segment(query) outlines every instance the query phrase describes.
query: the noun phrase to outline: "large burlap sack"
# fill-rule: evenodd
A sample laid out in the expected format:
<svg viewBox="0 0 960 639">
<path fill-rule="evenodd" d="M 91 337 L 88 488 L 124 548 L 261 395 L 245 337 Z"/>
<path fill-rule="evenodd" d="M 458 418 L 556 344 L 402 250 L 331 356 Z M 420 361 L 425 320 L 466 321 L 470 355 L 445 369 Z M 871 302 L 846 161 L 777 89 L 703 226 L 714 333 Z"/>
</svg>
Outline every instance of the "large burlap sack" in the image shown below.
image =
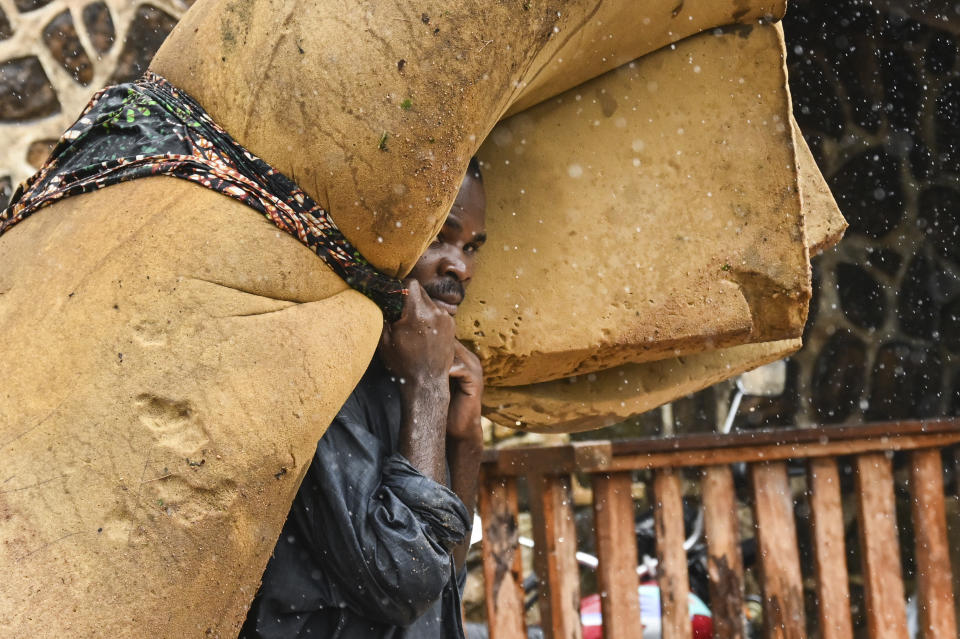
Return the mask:
<svg viewBox="0 0 960 639">
<path fill-rule="evenodd" d="M 846 224 L 793 119 L 784 71 L 782 34 L 775 25 L 746 30 L 726 30 L 691 37 L 671 49 L 651 54 L 500 123 L 480 151 L 487 162 L 489 244 L 459 323 L 460 334 L 486 361 L 485 415 L 501 424 L 542 432 L 574 432 L 609 425 L 798 350 L 809 293 L 808 251 L 816 253 L 838 241 Z M 791 319 L 791 323 L 769 322 L 770 317 Z"/>
<path fill-rule="evenodd" d="M 512 386 L 594 372 L 628 362 L 643 362 L 739 344 L 791 339 L 801 335 L 810 294 L 809 254 L 803 239 L 803 221 L 782 35 L 775 25 L 700 34 L 597 78 L 501 123 L 480 151 L 487 167 L 488 244 L 468 299 L 458 318 L 460 333 L 481 357 L 489 385 Z"/>
<path fill-rule="evenodd" d="M 799 339 L 736 346 L 685 356 L 638 364 L 626 364 L 594 373 L 523 386 L 486 388 L 484 397 L 485 415 L 492 421 L 518 429 L 544 433 L 567 433 L 585 431 L 609 426 L 683 396 L 762 365 L 782 358 L 797 350 L 802 345 Z"/>
<path fill-rule="evenodd" d="M 508 111 L 535 103 L 689 35 L 725 24 L 744 23 L 746 30 L 761 17 L 781 18 L 785 9 L 784 1 L 696 0 L 679 6 L 672 0 L 655 0 L 649 3 L 574 1 L 551 7 L 523 0 L 503 3 L 463 2 L 394 3 L 374 5 L 332 0 L 307 6 L 242 0 L 200 1 L 171 34 L 150 66 L 201 101 L 215 119 L 243 145 L 295 179 L 316 201 L 328 206 L 339 227 L 373 264 L 391 274 L 406 274 L 445 219 L 469 159 L 498 120 Z"/>
<path fill-rule="evenodd" d="M 796 339 L 740 345 L 638 364 L 624 364 L 592 373 L 521 386 L 487 386 L 483 399 L 485 415 L 495 422 L 523 430 L 548 433 L 567 433 L 603 428 L 762 365 L 790 355 L 801 347 L 801 339 Z M 812 254 L 817 254 L 836 243 L 847 226 L 802 137 L 797 136 L 797 157 L 806 241 Z"/>
<path fill-rule="evenodd" d="M 790 355 L 801 347 L 801 339 L 795 339 L 735 346 L 643 363 L 626 364 L 591 373 L 522 386 L 487 386 L 483 399 L 485 415 L 495 422 L 524 430 L 548 433 L 571 433 L 605 427 L 759 366 Z M 797 157 L 806 241 L 812 254 L 819 253 L 837 242 L 847 226 L 802 137 L 797 136 Z"/>
<path fill-rule="evenodd" d="M 797 148 L 796 152 L 805 231 L 805 237 L 811 256 L 815 256 L 832 247 L 839 242 L 848 226 L 808 146 L 805 141 L 795 120 L 792 121 Z"/>
<path fill-rule="evenodd" d="M 32 216 L 0 238 L 0 375 L 5 381 L 0 398 L 0 562 L 4 577 L 0 607 L 0 637 L 235 636 L 317 440 L 361 374 L 377 342 L 382 320 L 378 308 L 335 277 L 310 251 L 240 203 L 181 180 L 157 176 L 64 200 Z M 226 130 L 325 205 L 352 242 L 376 265 L 389 273 L 405 274 L 442 222 L 469 159 L 500 116 L 523 100 L 536 101 L 692 33 L 732 21 L 752 22 L 767 11 L 782 15 L 782 4 L 692 1 L 677 8 L 674 2 L 569 2 L 560 11 L 536 3 L 390 3 L 199 0 L 155 58 L 152 68 L 194 95 Z"/>
<path fill-rule="evenodd" d="M 0 333 L 4 334 L 0 374 L 6 381 L 0 401 L 3 472 L 0 496 L 0 564 L 5 569 L 0 612 L 0 637 L 185 636 L 232 633 L 250 601 L 315 442 L 358 380 L 377 341 L 382 319 L 375 305 L 318 265 L 315 254 L 237 202 L 184 181 L 161 177 L 135 181 L 76 197 L 30 218 L 0 239 L 4 268 L 0 272 Z"/>
</svg>

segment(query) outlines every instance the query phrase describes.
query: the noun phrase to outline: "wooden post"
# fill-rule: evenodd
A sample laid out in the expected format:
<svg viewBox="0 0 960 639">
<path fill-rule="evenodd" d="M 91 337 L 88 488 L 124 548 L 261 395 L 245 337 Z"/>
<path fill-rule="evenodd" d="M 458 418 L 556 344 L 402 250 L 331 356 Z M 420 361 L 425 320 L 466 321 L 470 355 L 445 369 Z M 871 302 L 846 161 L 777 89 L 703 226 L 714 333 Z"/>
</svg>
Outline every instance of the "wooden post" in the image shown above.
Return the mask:
<svg viewBox="0 0 960 639">
<path fill-rule="evenodd" d="M 941 458 L 939 449 L 916 450 L 911 453 L 911 492 L 912 516 L 915 536 L 919 623 L 922 637 L 929 639 L 957 636 L 950 557 L 947 535 Z"/>
<path fill-rule="evenodd" d="M 528 477 L 530 492 L 530 506 L 535 546 L 534 553 L 534 566 L 540 581 L 539 602 L 543 630 L 547 639 L 581 639 L 579 570 L 576 560 L 576 537 L 571 504 L 570 479 L 568 475 L 534 475 Z"/>
<path fill-rule="evenodd" d="M 692 629 L 689 613 L 689 585 L 686 553 L 683 547 L 685 536 L 682 503 L 682 485 L 680 472 L 669 468 L 656 471 L 654 483 L 656 502 L 654 510 L 657 541 L 658 569 L 658 580 L 660 588 L 662 639 L 692 639 Z"/>
<path fill-rule="evenodd" d="M 710 579 L 710 596 L 715 636 L 731 639 L 744 639 L 743 591 L 744 583 L 736 499 L 731 468 L 724 466 L 706 466 L 701 484 L 706 539 L 708 543 L 708 572 Z"/>
<path fill-rule="evenodd" d="M 850 611 L 849 580 L 847 568 L 841 495 L 837 467 L 834 458 L 818 458 L 809 461 L 808 472 L 814 557 L 816 572 L 818 618 L 822 639 L 853 639 L 853 631 Z"/>
<path fill-rule="evenodd" d="M 793 499 L 785 462 L 766 463 L 762 462 L 750 465 L 755 499 L 756 528 L 764 594 L 764 618 L 767 639 L 802 639 L 806 637 L 803 591 L 793 507 Z"/>
<path fill-rule="evenodd" d="M 518 508 L 516 478 L 490 476 L 484 472 L 481 479 L 482 488 L 479 493 L 479 509 L 483 527 L 482 552 L 486 611 L 490 639 L 526 639 L 521 549 L 518 543 Z"/>
<path fill-rule="evenodd" d="M 597 583 L 601 596 L 604 639 L 631 639 L 636 637 L 641 624 L 638 591 L 639 582 L 636 568 L 638 564 L 633 500 L 631 494 L 632 479 L 629 471 L 611 474 L 599 473 L 592 476 L 594 499 L 594 523 L 598 560 Z"/>
<path fill-rule="evenodd" d="M 872 453 L 857 456 L 857 479 L 859 502 L 859 526 L 866 599 L 868 628 L 871 639 L 901 639 L 908 636 L 904 592 L 901 570 L 892 469 L 890 461 L 884 453 Z"/>
</svg>

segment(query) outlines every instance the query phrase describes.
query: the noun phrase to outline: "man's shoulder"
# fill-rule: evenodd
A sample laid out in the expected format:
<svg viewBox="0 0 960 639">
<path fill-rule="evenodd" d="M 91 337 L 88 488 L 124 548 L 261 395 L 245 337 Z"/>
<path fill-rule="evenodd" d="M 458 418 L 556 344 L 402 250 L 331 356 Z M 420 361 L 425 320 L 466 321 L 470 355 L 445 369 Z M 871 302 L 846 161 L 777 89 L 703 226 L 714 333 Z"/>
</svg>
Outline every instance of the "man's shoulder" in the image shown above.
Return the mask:
<svg viewBox="0 0 960 639">
<path fill-rule="evenodd" d="M 400 406 L 398 382 L 375 355 L 364 374 L 338 413 L 335 421 L 348 423 L 352 425 L 360 425 L 380 436 L 385 434 L 394 426 L 393 421 L 399 423 L 400 415 Z"/>
<path fill-rule="evenodd" d="M 383 364 L 379 357 L 376 353 L 350 396 L 351 399 L 363 402 L 375 401 L 382 397 L 396 395 L 398 391 L 398 381 Z"/>
</svg>

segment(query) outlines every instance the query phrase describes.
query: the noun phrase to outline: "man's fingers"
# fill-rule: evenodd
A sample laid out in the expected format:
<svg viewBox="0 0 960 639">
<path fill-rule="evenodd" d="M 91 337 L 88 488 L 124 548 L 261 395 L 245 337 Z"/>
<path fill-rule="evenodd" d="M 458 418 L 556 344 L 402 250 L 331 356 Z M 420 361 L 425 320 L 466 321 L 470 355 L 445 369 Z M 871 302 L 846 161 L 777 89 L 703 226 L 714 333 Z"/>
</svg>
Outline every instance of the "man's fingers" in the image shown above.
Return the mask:
<svg viewBox="0 0 960 639">
<path fill-rule="evenodd" d="M 470 361 L 471 358 L 475 358 L 474 354 L 465 346 L 458 340 L 455 340 L 454 346 L 455 356 L 457 360 L 465 362 Z"/>
<path fill-rule="evenodd" d="M 439 309 L 417 280 L 410 279 L 405 281 L 408 288 L 408 295 L 400 317 L 395 324 L 404 322 L 415 321 L 422 324 L 431 321 L 435 321 L 440 313 L 445 317 L 450 317 Z"/>
<path fill-rule="evenodd" d="M 428 297 L 421 285 L 418 281 L 414 279 L 406 280 L 406 283 L 408 290 L 407 302 L 413 310 L 420 306 L 426 301 Z"/>
<path fill-rule="evenodd" d="M 454 347 L 455 360 L 462 362 L 467 369 L 473 371 L 478 375 L 482 375 L 482 366 L 478 357 L 468 348 L 458 340 L 455 340 Z"/>
<path fill-rule="evenodd" d="M 449 373 L 450 380 L 455 380 L 461 393 L 468 396 L 479 396 L 483 390 L 482 368 L 477 357 L 458 340 L 454 340 L 454 360 Z"/>
<path fill-rule="evenodd" d="M 422 288 L 416 280 L 412 279 L 407 279 L 402 282 L 407 289 L 408 293 L 405 298 L 400 317 L 395 322 L 400 322 L 407 319 L 416 312 L 422 300 L 423 293 Z"/>
<path fill-rule="evenodd" d="M 418 281 L 414 279 L 403 280 L 406 287 L 407 287 L 408 293 L 399 318 L 394 323 L 399 323 L 413 319 L 422 319 L 422 310 L 427 307 L 428 303 L 432 305 L 432 301 L 426 293 Z"/>
<path fill-rule="evenodd" d="M 463 353 L 470 353 L 459 341 L 455 339 L 453 344 L 454 348 L 454 358 L 453 365 L 451 368 L 451 375 L 454 375 L 454 371 L 459 371 L 462 376 L 469 372 L 468 361 Z"/>
<path fill-rule="evenodd" d="M 444 317 L 450 317 L 448 314 L 440 309 L 419 282 L 415 280 L 410 280 L 410 296 L 416 296 L 416 307 L 429 309 L 435 313 L 440 314 Z"/>
</svg>

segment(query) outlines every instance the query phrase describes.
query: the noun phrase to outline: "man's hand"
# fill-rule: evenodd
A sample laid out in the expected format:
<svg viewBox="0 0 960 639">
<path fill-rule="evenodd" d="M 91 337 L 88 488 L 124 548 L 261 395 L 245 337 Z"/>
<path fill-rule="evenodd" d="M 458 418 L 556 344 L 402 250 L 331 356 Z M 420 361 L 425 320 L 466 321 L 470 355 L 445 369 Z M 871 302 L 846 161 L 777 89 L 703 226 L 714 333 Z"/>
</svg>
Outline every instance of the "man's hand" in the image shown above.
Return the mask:
<svg viewBox="0 0 960 639">
<path fill-rule="evenodd" d="M 455 325 L 450 315 L 437 307 L 415 279 L 406 281 L 409 293 L 400 318 L 392 324 L 385 324 L 381 338 L 380 353 L 387 368 L 397 375 L 404 386 L 439 386 L 447 383 L 448 375 L 454 363 Z"/>
<path fill-rule="evenodd" d="M 482 444 L 482 432 L 480 424 L 481 406 L 483 387 L 482 367 L 478 357 L 458 341 L 454 341 L 454 359 L 449 374 L 451 385 L 451 396 L 447 422 L 447 437 L 476 444 Z"/>
</svg>

